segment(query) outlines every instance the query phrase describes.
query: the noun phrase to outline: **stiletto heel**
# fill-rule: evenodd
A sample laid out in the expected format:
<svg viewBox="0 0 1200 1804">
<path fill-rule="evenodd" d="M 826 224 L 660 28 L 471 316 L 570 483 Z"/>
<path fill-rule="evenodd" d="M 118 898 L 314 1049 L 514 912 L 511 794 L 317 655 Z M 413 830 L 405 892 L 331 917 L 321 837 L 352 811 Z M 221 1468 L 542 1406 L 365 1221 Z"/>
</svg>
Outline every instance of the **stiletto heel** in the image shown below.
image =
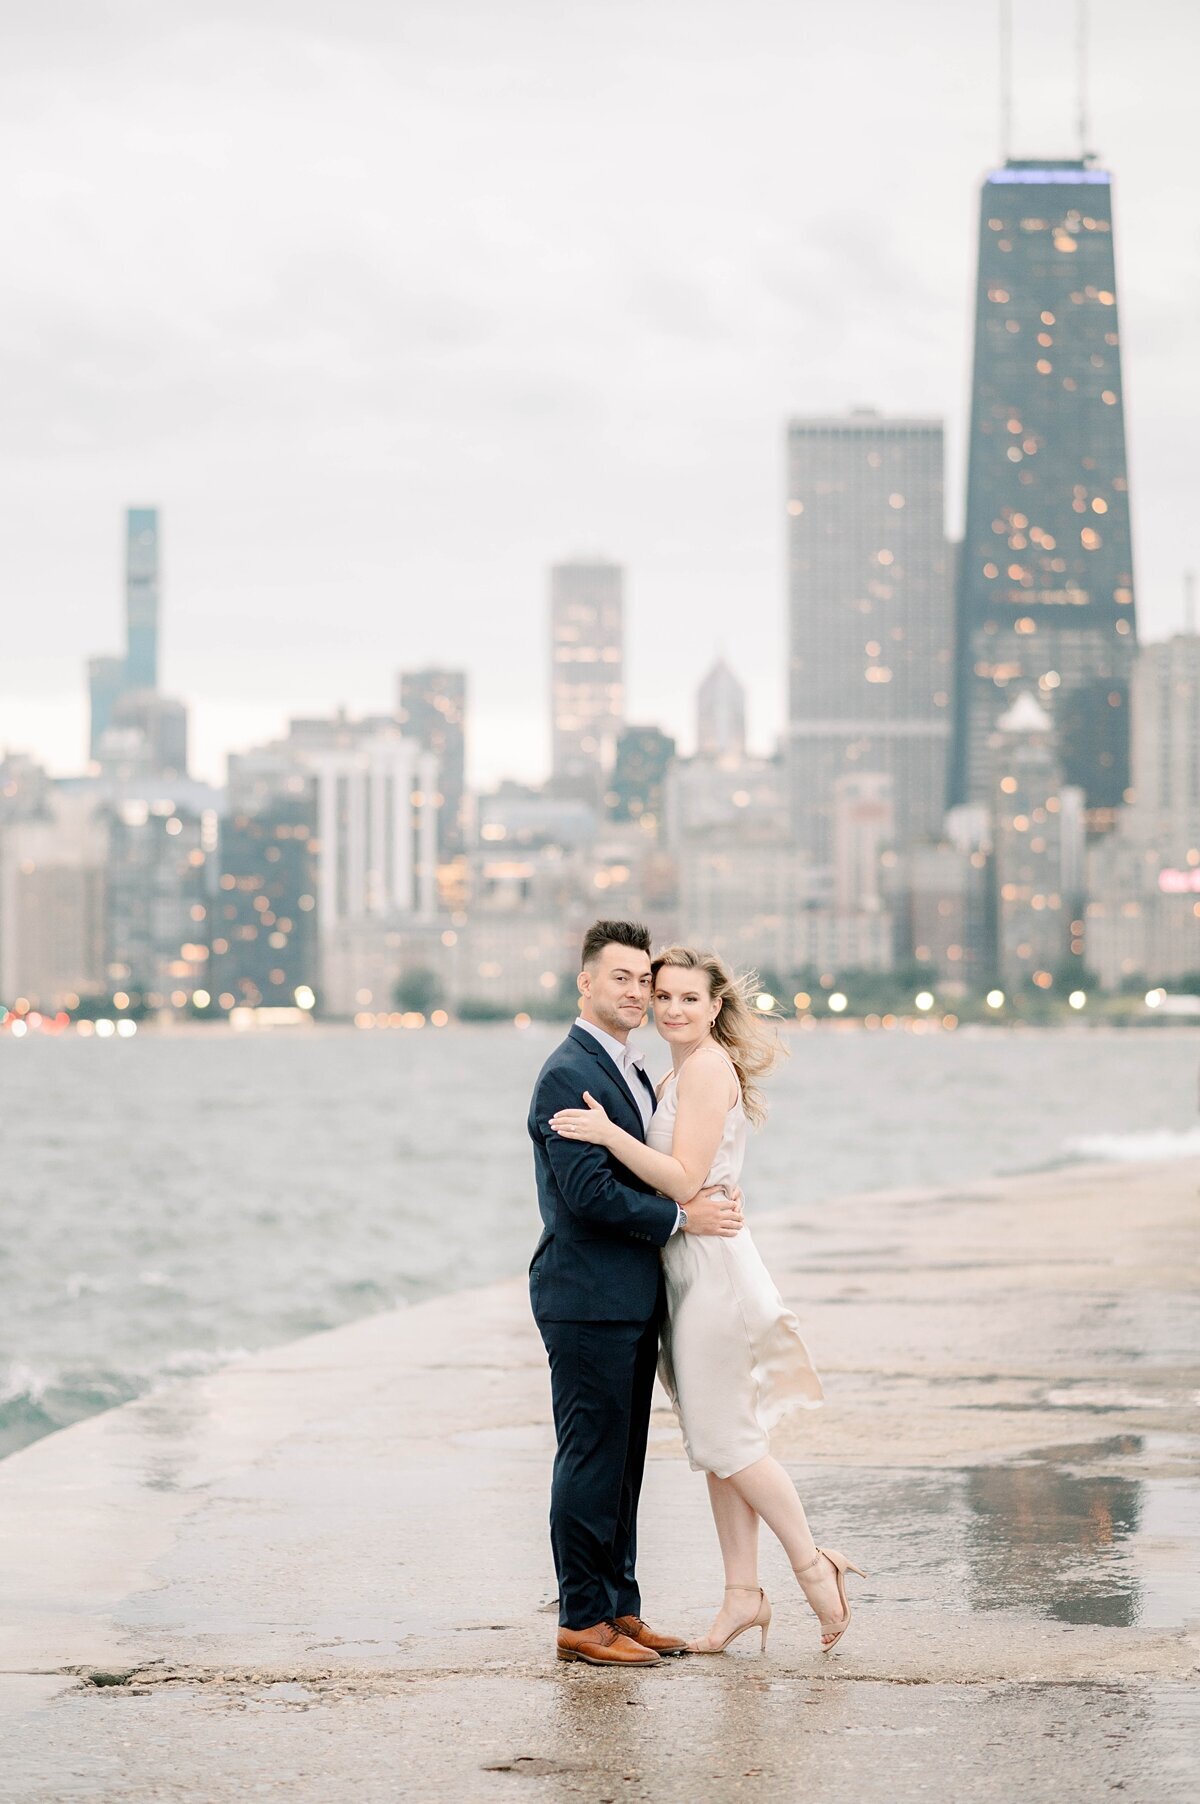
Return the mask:
<svg viewBox="0 0 1200 1804">
<path fill-rule="evenodd" d="M 812 1559 L 803 1568 L 792 1568 L 802 1589 L 806 1589 L 806 1581 L 802 1575 L 818 1567 L 822 1556 L 829 1561 L 834 1570 L 843 1620 L 836 1630 L 822 1630 L 822 1651 L 828 1653 L 837 1645 L 849 1626 L 852 1614 L 845 1587 L 845 1573 L 852 1572 L 865 1579 L 869 1575 L 854 1564 L 843 1554 L 835 1550 L 822 1549 L 818 1547 Z M 830 1640 L 825 1639 L 826 1632 L 830 1635 Z"/>
<path fill-rule="evenodd" d="M 759 1606 L 754 1616 L 731 1631 L 722 1642 L 716 1645 L 705 1645 L 700 1641 L 689 1643 L 688 1652 L 703 1654 L 722 1654 L 736 1638 L 757 1626 L 761 1628 L 761 1651 L 765 1653 L 767 1642 L 767 1636 L 772 1616 L 771 1605 L 763 1589 L 759 1587 Z M 732 1591 L 751 1591 L 754 1587 L 725 1586 L 725 1593 Z"/>
</svg>

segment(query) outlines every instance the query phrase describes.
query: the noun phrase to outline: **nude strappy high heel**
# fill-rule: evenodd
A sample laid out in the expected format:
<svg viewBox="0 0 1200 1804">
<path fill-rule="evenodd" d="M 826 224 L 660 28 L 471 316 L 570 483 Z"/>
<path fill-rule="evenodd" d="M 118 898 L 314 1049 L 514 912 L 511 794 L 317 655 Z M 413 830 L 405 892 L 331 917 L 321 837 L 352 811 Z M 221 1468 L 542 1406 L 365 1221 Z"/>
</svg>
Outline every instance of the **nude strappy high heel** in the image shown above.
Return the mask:
<svg viewBox="0 0 1200 1804">
<path fill-rule="evenodd" d="M 761 1651 L 765 1653 L 769 1628 L 772 1616 L 771 1605 L 763 1589 L 759 1587 L 759 1604 L 755 1615 L 731 1631 L 722 1642 L 716 1645 L 706 1645 L 699 1641 L 689 1643 L 688 1652 L 700 1654 L 722 1654 L 737 1637 L 755 1627 L 761 1627 Z M 725 1594 L 734 1591 L 751 1591 L 755 1587 L 725 1586 Z"/>
<path fill-rule="evenodd" d="M 801 1568 L 792 1568 L 802 1589 L 806 1589 L 804 1575 L 818 1566 L 822 1556 L 829 1560 L 834 1569 L 842 1613 L 844 1619 L 836 1632 L 822 1628 L 822 1651 L 828 1653 L 836 1646 L 848 1628 L 851 1618 L 851 1611 L 845 1588 L 845 1574 L 849 1571 L 865 1578 L 867 1574 L 847 1559 L 846 1555 L 834 1550 L 822 1549 L 818 1547 L 812 1560 Z M 826 1634 L 830 1634 L 830 1639 L 825 1639 Z"/>
</svg>

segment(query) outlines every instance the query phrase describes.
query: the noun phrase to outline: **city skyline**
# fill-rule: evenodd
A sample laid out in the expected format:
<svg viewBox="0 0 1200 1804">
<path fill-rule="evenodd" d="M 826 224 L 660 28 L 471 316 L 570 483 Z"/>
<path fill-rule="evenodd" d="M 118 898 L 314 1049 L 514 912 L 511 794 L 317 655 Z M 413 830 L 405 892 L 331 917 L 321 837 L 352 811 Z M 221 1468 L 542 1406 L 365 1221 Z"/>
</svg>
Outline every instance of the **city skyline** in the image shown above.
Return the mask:
<svg viewBox="0 0 1200 1804">
<path fill-rule="evenodd" d="M 533 7 L 515 7 L 504 47 L 484 15 L 451 42 L 429 8 L 411 8 L 403 58 L 382 10 L 360 5 L 338 26 L 282 28 L 254 6 L 193 28 L 168 4 L 139 36 L 120 8 L 99 38 L 76 7 L 65 116 L 49 101 L 62 41 L 24 23 L 9 65 L 21 80 L 4 130 L 21 133 L 25 178 L 7 204 L 13 239 L 34 247 L 12 300 L 26 367 L 12 371 L 0 572 L 18 600 L 0 692 L 0 740 L 70 770 L 86 755 L 82 658 L 115 639 L 120 609 L 118 510 L 143 497 L 163 508 L 165 689 L 194 703 L 195 769 L 219 780 L 222 752 L 273 737 L 291 711 L 386 709 L 395 668 L 465 662 L 474 690 L 473 782 L 544 774 L 543 737 L 534 715 L 546 566 L 596 547 L 629 570 L 629 719 L 658 721 L 688 745 L 693 688 L 721 651 L 746 685 L 759 749 L 772 745 L 785 716 L 778 653 L 784 555 L 782 424 L 787 415 L 865 406 L 946 417 L 950 531 L 959 530 L 975 187 L 996 156 L 994 21 L 927 4 L 912 9 L 911 34 L 862 47 L 862 23 L 891 13 L 855 5 L 841 22 L 746 17 L 727 6 L 700 7 L 684 84 L 669 81 L 677 46 L 670 7 L 640 9 L 637 64 L 623 53 L 613 14 L 541 34 Z M 1093 106 L 1097 144 L 1118 177 L 1139 588 L 1144 637 L 1164 638 L 1181 620 L 1181 572 L 1190 563 L 1188 423 L 1200 397 L 1187 329 L 1197 254 L 1171 224 L 1186 195 L 1182 56 L 1163 60 L 1151 40 L 1197 30 L 1189 9 L 1160 3 L 1134 38 L 1114 5 L 1093 6 Z M 1016 152 L 1071 152 L 1070 7 L 1037 25 L 1016 5 Z M 448 76 L 443 111 L 463 146 L 433 194 L 412 195 L 395 173 L 408 128 L 361 126 L 347 111 L 366 86 L 388 120 L 411 116 L 412 72 L 429 66 Z M 417 205 L 441 223 L 400 263 L 387 246 Z M 564 133 L 579 180 L 573 210 L 542 146 Z M 584 55 L 608 98 L 560 104 Z M 332 234 L 336 269 L 296 260 L 314 231 Z M 253 107 L 218 71 L 259 69 Z M 848 67 L 855 82 L 855 138 L 840 127 Z M 475 655 L 460 661 L 446 619 L 459 621 Z M 267 203 L 273 229 L 261 243 L 245 238 Z M 73 261 L 86 245 L 96 262 L 81 286 Z M 249 199 L 228 214 L 235 180 Z M 924 53 L 932 26 L 945 56 Z M 131 184 L 145 205 L 126 218 Z M 471 148 L 489 142 L 486 173 Z"/>
</svg>

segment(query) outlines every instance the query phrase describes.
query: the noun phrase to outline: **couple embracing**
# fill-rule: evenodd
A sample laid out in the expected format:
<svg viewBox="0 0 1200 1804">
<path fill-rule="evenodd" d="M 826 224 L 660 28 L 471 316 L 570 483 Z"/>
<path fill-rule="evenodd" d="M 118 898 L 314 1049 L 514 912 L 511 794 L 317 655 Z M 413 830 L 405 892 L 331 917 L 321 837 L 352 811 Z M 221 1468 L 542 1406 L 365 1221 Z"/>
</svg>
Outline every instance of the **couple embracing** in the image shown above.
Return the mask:
<svg viewBox="0 0 1200 1804">
<path fill-rule="evenodd" d="M 769 1429 L 791 1405 L 819 1403 L 822 1388 L 801 1338 L 744 1225 L 739 1180 L 749 1122 L 760 1123 L 764 1111 L 755 1084 L 777 1055 L 773 1031 L 717 956 L 676 946 L 652 956 L 648 931 L 636 922 L 598 921 L 584 938 L 579 979 L 580 1016 L 538 1075 L 529 1117 L 543 1230 L 529 1270 L 532 1309 L 549 1356 L 556 1444 L 549 1525 L 559 1590 L 558 1659 L 602 1665 L 653 1665 L 666 1655 L 721 1652 L 740 1634 L 759 1627 L 764 1650 L 772 1611 L 757 1575 L 759 1521 L 777 1535 L 819 1623 L 822 1648 L 832 1649 L 849 1624 L 845 1555 L 817 1548 L 794 1483 L 770 1452 Z M 694 1642 L 653 1630 L 644 1620 L 636 1573 L 637 1514 L 656 1369 L 675 1407 L 691 1467 L 705 1473 L 726 1577 L 723 1600 L 707 1635 Z M 672 1049 L 672 1070 L 656 1090 L 626 1041 L 652 1005 L 656 1028 Z"/>
</svg>

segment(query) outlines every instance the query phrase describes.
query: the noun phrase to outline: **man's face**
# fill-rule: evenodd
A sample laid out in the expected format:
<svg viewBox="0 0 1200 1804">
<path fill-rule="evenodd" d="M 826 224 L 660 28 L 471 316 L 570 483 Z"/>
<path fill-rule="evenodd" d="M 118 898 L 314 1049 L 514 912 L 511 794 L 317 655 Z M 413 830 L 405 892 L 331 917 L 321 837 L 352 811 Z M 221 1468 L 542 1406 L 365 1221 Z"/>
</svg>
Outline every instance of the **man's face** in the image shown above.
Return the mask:
<svg viewBox="0 0 1200 1804">
<path fill-rule="evenodd" d="M 651 962 L 648 953 L 610 942 L 581 973 L 578 980 L 583 1016 L 623 1040 L 629 1032 L 640 1026 L 645 1019 L 651 991 Z"/>
</svg>

